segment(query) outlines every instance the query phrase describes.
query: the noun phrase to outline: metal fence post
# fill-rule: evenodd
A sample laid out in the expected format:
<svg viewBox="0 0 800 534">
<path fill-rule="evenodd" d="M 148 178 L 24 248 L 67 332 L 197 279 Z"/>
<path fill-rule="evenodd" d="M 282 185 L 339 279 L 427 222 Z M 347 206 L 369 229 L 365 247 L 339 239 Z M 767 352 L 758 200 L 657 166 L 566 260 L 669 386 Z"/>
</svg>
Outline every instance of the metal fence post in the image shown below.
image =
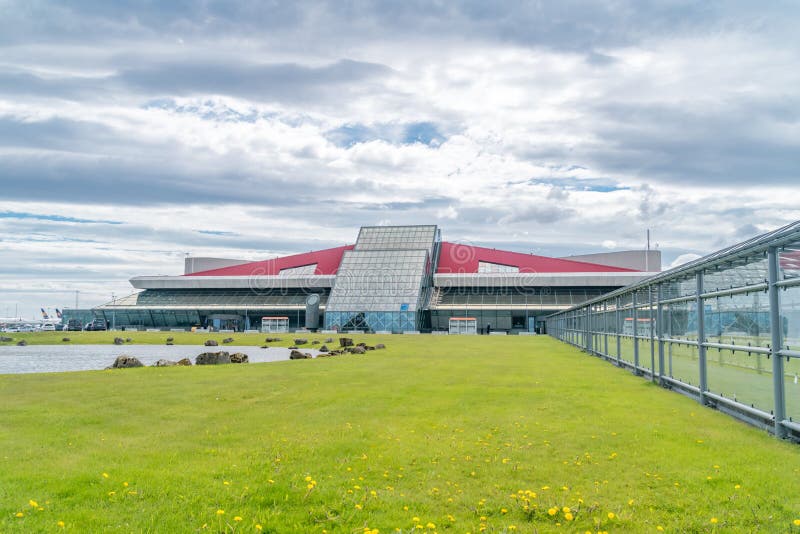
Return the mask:
<svg viewBox="0 0 800 534">
<path fill-rule="evenodd" d="M 621 341 L 622 327 L 620 323 L 621 315 L 620 304 L 621 306 L 621 298 L 617 296 L 616 301 L 616 323 L 615 327 L 616 341 L 616 355 L 617 365 L 620 365 L 621 355 Z"/>
<path fill-rule="evenodd" d="M 585 334 L 584 345 L 587 352 L 591 352 L 591 341 L 590 318 L 590 314 L 589 307 L 587 304 L 586 308 L 584 330 Z"/>
<path fill-rule="evenodd" d="M 663 288 L 660 282 L 657 287 L 657 304 L 656 325 L 658 341 L 658 369 L 659 381 L 662 386 L 664 385 L 663 377 L 664 373 L 664 342 L 663 313 L 663 306 L 662 302 L 663 298 Z"/>
<path fill-rule="evenodd" d="M 698 338 L 697 342 L 698 350 L 698 354 L 700 399 L 702 404 L 706 404 L 706 398 L 705 394 L 708 390 L 707 379 L 707 369 L 705 340 L 705 327 L 704 304 L 702 296 L 704 291 L 703 286 L 703 271 L 701 270 L 696 275 L 696 299 L 698 330 Z"/>
<path fill-rule="evenodd" d="M 650 346 L 651 366 L 651 381 L 655 382 L 656 378 L 655 351 L 654 337 L 655 333 L 655 328 L 654 324 L 655 319 L 653 307 L 653 287 L 648 285 L 648 307 L 649 329 Z"/>
<path fill-rule="evenodd" d="M 608 305 L 607 301 L 604 301 L 603 306 L 603 322 L 604 344 L 604 356 L 608 358 Z"/>
<path fill-rule="evenodd" d="M 768 290 L 770 313 L 771 347 L 771 353 L 773 368 L 773 372 L 775 435 L 782 438 L 786 436 L 786 431 L 781 422 L 786 418 L 784 380 L 784 363 L 782 357 L 779 353 L 782 343 L 782 327 L 780 314 L 779 289 L 777 285 L 779 270 L 779 257 L 775 247 L 769 247 L 768 252 Z"/>
<path fill-rule="evenodd" d="M 637 290 L 634 290 L 632 296 L 632 320 L 633 324 L 632 328 L 633 336 L 634 362 L 634 371 L 636 375 L 640 374 L 639 369 L 639 355 L 638 332 L 638 320 L 637 297 Z"/>
</svg>

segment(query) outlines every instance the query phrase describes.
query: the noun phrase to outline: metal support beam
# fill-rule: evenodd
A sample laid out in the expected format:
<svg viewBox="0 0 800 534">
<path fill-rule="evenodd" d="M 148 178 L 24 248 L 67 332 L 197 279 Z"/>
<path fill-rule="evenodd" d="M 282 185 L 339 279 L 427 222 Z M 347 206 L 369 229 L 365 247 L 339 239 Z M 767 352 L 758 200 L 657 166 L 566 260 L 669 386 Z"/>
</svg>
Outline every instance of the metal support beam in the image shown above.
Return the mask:
<svg viewBox="0 0 800 534">
<path fill-rule="evenodd" d="M 617 363 L 619 366 L 621 359 L 621 336 L 623 328 L 621 321 L 621 312 L 620 308 L 621 302 L 621 298 L 616 296 L 616 349 Z"/>
<path fill-rule="evenodd" d="M 591 344 L 590 321 L 590 315 L 589 308 L 588 304 L 585 309 L 586 309 L 584 320 L 584 342 L 585 348 L 587 352 L 591 352 Z"/>
<path fill-rule="evenodd" d="M 608 320 L 607 316 L 608 310 L 608 302 L 604 300 L 603 307 L 603 319 L 604 355 L 608 358 Z"/>
<path fill-rule="evenodd" d="M 698 327 L 698 353 L 699 375 L 701 399 L 702 404 L 708 404 L 704 394 L 708 390 L 707 377 L 706 347 L 702 344 L 706 342 L 705 331 L 704 302 L 702 297 L 703 291 L 703 271 L 698 271 L 696 275 L 696 289 L 697 293 L 696 298 L 697 317 Z"/>
<path fill-rule="evenodd" d="M 768 252 L 768 290 L 770 313 L 771 347 L 772 354 L 774 399 L 775 434 L 779 437 L 786 437 L 786 430 L 782 424 L 786 416 L 784 381 L 784 363 L 780 353 L 782 342 L 782 327 L 780 313 L 780 306 L 777 282 L 779 282 L 779 259 L 776 247 L 769 247 Z"/>
<path fill-rule="evenodd" d="M 664 354 L 664 328 L 663 324 L 664 319 L 662 299 L 663 297 L 663 288 L 660 282 L 657 287 L 657 308 L 656 325 L 658 341 L 658 370 L 659 382 L 663 387 L 664 365 L 665 361 Z"/>
<path fill-rule="evenodd" d="M 634 362 L 635 374 L 640 375 L 639 366 L 639 351 L 638 328 L 638 319 L 637 298 L 637 293 L 635 290 L 632 295 L 632 320 L 633 324 L 632 329 L 633 333 L 634 355 Z"/>
<path fill-rule="evenodd" d="M 648 286 L 648 304 L 649 332 L 649 339 L 651 362 L 651 379 L 654 383 L 656 380 L 655 350 L 655 325 L 653 324 L 655 320 L 653 309 L 653 286 Z"/>
</svg>

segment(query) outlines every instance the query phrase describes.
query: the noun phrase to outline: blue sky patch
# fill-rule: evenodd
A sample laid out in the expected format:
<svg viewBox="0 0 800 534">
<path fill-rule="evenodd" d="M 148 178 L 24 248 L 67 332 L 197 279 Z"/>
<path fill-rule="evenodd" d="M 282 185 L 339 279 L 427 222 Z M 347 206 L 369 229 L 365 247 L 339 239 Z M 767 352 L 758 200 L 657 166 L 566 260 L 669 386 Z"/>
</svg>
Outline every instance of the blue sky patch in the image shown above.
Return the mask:
<svg viewBox="0 0 800 534">
<path fill-rule="evenodd" d="M 124 223 L 119 221 L 101 220 L 86 219 L 57 215 L 38 214 L 26 212 L 18 212 L 6 211 L 4 212 L 0 212 L 0 219 L 40 220 L 42 221 L 75 223 L 94 224 L 104 224 L 119 225 Z"/>
</svg>

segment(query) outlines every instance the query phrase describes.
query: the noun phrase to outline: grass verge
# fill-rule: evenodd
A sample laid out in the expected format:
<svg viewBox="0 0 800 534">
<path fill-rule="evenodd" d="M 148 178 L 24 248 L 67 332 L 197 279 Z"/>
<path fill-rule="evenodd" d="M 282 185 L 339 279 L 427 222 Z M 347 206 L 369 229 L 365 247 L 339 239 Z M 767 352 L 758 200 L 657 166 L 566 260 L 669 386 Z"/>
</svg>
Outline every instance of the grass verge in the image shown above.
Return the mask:
<svg viewBox="0 0 800 534">
<path fill-rule="evenodd" d="M 364 532 L 563 532 L 718 532 L 727 531 L 800 532 L 799 449 L 652 384 L 547 337 L 360 336 L 369 342 L 386 342 L 387 350 L 334 358 L 218 367 L 152 368 L 55 374 L 0 376 L 0 532 Z M 173 334 L 176 343 L 198 334 Z M 239 345 L 249 336 L 234 335 Z"/>
</svg>

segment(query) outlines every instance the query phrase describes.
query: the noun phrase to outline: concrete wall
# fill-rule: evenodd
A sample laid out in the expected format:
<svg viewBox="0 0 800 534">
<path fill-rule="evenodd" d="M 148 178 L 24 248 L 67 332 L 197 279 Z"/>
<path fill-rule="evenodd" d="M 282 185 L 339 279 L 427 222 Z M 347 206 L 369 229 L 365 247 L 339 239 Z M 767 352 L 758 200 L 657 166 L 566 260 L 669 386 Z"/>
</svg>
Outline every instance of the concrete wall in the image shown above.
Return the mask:
<svg viewBox="0 0 800 534">
<path fill-rule="evenodd" d="M 650 250 L 649 253 L 644 250 L 631 250 L 629 251 L 612 252 L 570 256 L 562 258 L 570 260 L 587 262 L 623 268 L 627 268 L 641 271 L 654 272 L 661 271 L 661 250 Z"/>
<path fill-rule="evenodd" d="M 185 260 L 185 264 L 184 275 L 203 271 L 239 265 L 250 262 L 250 260 L 230 259 L 206 257 L 187 257 Z"/>
</svg>

